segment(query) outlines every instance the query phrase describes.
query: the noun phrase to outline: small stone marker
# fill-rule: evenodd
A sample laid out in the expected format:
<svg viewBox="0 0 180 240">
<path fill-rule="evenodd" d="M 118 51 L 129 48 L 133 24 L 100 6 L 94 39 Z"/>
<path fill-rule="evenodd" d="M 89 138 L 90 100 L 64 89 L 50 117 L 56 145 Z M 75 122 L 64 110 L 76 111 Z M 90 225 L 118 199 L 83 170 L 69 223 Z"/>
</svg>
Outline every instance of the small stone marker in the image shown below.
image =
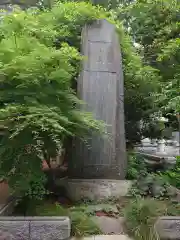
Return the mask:
<svg viewBox="0 0 180 240">
<path fill-rule="evenodd" d="M 160 217 L 156 223 L 155 226 L 158 233 L 160 237 L 160 239 L 165 240 L 180 240 L 180 217 L 172 216 L 174 217 L 167 216 L 169 217 Z"/>
<path fill-rule="evenodd" d="M 67 217 L 1 217 L 0 220 L 0 240 L 30 240 L 28 239 L 35 240 L 67 240 L 70 236 L 70 219 Z"/>
</svg>

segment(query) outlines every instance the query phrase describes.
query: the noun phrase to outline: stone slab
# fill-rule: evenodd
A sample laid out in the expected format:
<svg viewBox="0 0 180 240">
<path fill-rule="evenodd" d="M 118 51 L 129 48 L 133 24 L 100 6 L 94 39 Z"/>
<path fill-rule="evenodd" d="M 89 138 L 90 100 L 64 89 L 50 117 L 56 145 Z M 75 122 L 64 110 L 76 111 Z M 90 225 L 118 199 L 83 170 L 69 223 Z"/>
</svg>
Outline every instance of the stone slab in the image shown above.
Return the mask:
<svg viewBox="0 0 180 240">
<path fill-rule="evenodd" d="M 132 181 L 123 180 L 119 180 L 99 179 L 69 179 L 68 181 L 67 188 L 67 192 L 69 196 L 72 200 L 77 201 L 84 199 L 97 200 L 103 200 L 114 197 L 117 198 L 127 195 L 132 185 Z"/>
<path fill-rule="evenodd" d="M 100 229 L 103 234 L 122 234 L 124 233 L 123 228 L 123 223 L 121 219 L 118 219 L 110 217 L 104 216 L 100 216 L 102 217 L 93 217 L 93 220 L 97 225 Z"/>
<path fill-rule="evenodd" d="M 6 240 L 30 240 L 28 239 L 35 240 L 64 240 L 69 239 L 70 235 L 70 219 L 67 217 L 0 217 L 0 237 L 4 237 L 6 234 L 7 238 Z M 0 238 L 0 239 L 4 239 L 5 238 Z"/>
<path fill-rule="evenodd" d="M 156 223 L 155 226 L 158 233 L 160 237 L 160 239 L 165 240 L 180 240 L 180 217 L 172 216 L 173 217 L 168 216 L 166 217 L 160 217 Z"/>
</svg>

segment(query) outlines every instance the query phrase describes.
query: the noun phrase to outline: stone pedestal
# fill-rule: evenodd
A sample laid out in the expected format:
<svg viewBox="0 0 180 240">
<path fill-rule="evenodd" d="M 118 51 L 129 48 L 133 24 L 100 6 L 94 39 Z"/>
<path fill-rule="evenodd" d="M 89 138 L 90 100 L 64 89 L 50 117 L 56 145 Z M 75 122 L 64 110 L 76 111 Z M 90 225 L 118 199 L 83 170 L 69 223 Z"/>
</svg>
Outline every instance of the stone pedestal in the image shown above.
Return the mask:
<svg viewBox="0 0 180 240">
<path fill-rule="evenodd" d="M 88 179 L 124 179 L 126 174 L 126 152 L 125 141 L 124 118 L 124 90 L 122 64 L 119 40 L 116 31 L 115 26 L 104 20 L 94 22 L 94 24 L 85 27 L 82 34 L 82 54 L 86 57 L 83 62 L 82 71 L 78 80 L 78 95 L 86 104 L 82 109 L 82 111 L 92 112 L 95 118 L 104 121 L 107 127 L 108 136 L 104 137 L 91 132 L 87 141 L 87 145 L 77 139 L 74 141 L 73 145 L 72 154 L 69 160 L 69 175 L 71 178 Z"/>
<path fill-rule="evenodd" d="M 21 240 L 19 239 L 27 240 L 31 239 L 32 240 L 66 240 L 70 238 L 70 233 L 71 229 L 70 220 L 68 217 L 55 217 L 51 216 L 53 217 L 0 217 L 0 239 L 6 239 Z"/>
<path fill-rule="evenodd" d="M 118 198 L 126 196 L 132 186 L 132 181 L 123 180 L 119 180 L 99 179 L 94 180 L 86 179 L 69 179 L 67 184 L 66 186 L 68 195 L 72 200 L 77 201 L 88 199 L 93 201 L 109 199 L 110 198 Z"/>
</svg>

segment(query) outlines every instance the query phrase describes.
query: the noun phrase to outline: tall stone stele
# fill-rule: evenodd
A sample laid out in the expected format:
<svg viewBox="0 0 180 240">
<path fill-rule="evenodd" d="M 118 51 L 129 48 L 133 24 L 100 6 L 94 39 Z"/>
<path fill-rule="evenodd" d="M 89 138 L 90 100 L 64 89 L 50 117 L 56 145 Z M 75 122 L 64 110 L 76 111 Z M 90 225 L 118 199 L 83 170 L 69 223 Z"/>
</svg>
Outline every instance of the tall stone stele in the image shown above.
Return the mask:
<svg viewBox="0 0 180 240">
<path fill-rule="evenodd" d="M 125 141 L 124 118 L 124 89 L 122 63 L 119 39 L 114 25 L 105 20 L 99 20 L 90 25 L 84 27 L 82 34 L 82 53 L 85 57 L 82 64 L 82 70 L 77 85 L 79 97 L 87 104 L 82 107 L 82 111 L 92 112 L 95 118 L 104 121 L 107 125 L 108 137 L 103 137 L 94 133 L 90 133 L 88 140 L 88 144 L 84 144 L 80 140 L 76 139 L 73 144 L 72 155 L 70 158 L 69 167 L 69 174 L 70 178 L 89 179 L 124 179 L 126 174 L 126 150 Z"/>
</svg>

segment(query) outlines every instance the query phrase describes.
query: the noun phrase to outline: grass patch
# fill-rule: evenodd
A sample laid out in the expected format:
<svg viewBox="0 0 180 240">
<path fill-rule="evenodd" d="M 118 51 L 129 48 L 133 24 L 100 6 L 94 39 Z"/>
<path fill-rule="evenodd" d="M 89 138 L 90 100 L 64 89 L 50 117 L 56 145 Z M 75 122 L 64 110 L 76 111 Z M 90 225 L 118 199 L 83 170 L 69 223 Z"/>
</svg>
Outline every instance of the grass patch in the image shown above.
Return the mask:
<svg viewBox="0 0 180 240">
<path fill-rule="evenodd" d="M 152 198 L 143 198 L 137 197 L 139 198 L 133 199 L 126 206 L 124 211 L 124 215 L 126 224 L 126 229 L 128 234 L 132 236 L 134 240 L 159 240 L 159 237 L 154 227 L 154 225 L 158 217 L 163 216 L 178 216 L 180 213 L 180 204 L 178 203 L 173 203 L 172 201 L 168 200 L 159 200 Z"/>
<path fill-rule="evenodd" d="M 157 240 L 159 239 L 158 235 L 155 230 L 154 225 L 156 220 L 159 215 L 159 211 L 160 211 L 158 202 L 151 199 L 139 199 L 139 198 L 133 201 L 132 201 L 130 205 L 125 209 L 125 214 L 126 226 L 129 234 L 132 235 L 135 240 Z"/>
</svg>

